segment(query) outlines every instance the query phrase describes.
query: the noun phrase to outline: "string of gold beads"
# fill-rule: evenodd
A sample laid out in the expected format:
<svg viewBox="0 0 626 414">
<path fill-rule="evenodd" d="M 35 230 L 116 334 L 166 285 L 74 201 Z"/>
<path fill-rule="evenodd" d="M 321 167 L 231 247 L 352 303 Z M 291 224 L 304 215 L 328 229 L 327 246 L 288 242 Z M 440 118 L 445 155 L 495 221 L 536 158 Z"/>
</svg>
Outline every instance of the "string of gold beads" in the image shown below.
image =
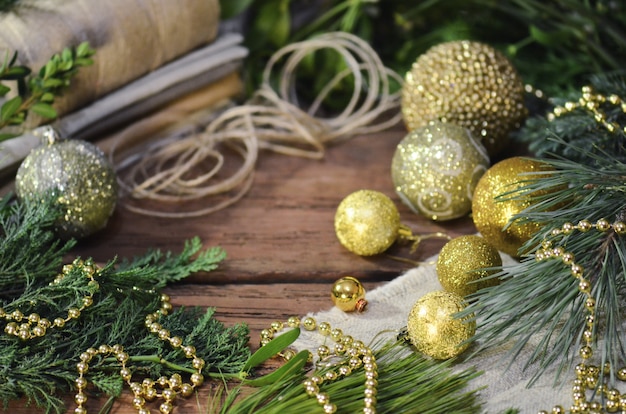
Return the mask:
<svg viewBox="0 0 626 414">
<path fill-rule="evenodd" d="M 607 130 L 612 133 L 620 129 L 620 125 L 615 122 L 610 122 L 606 120 L 606 115 L 601 109 L 601 105 L 608 103 L 621 108 L 622 112 L 626 113 L 626 103 L 619 96 L 614 94 L 606 96 L 600 94 L 594 93 L 592 87 L 585 85 L 582 89 L 582 94 L 578 101 L 570 101 L 561 106 L 556 106 L 552 113 L 548 114 L 547 119 L 552 122 L 556 117 L 564 115 L 578 109 L 584 109 L 589 111 L 594 115 L 594 119 Z M 626 134 L 626 126 L 621 129 Z"/>
<path fill-rule="evenodd" d="M 77 259 L 70 264 L 63 265 L 62 272 L 49 284 L 52 286 L 57 285 L 72 271 L 76 268 L 80 269 L 88 280 L 88 285 L 91 289 L 91 292 L 86 294 L 77 306 L 68 308 L 66 317 L 58 317 L 50 321 L 50 319 L 43 317 L 36 313 L 30 313 L 28 316 L 18 309 L 8 312 L 4 309 L 0 307 L 0 318 L 4 319 L 8 322 L 4 329 L 5 333 L 15 336 L 23 340 L 45 336 L 48 329 L 55 328 L 61 328 L 72 319 L 77 319 L 85 309 L 93 304 L 93 294 L 99 289 L 99 285 L 95 278 L 99 271 L 98 266 L 93 263 L 90 259 L 85 261 Z"/>
<path fill-rule="evenodd" d="M 335 343 L 333 347 L 323 344 L 317 348 L 318 365 L 332 368 L 322 373 L 315 373 L 303 382 L 306 394 L 315 399 L 322 407 L 324 413 L 331 414 L 337 412 L 337 406 L 331 402 L 329 395 L 320 389 L 322 385 L 350 375 L 355 370 L 362 367 L 365 374 L 365 384 L 363 404 L 363 414 L 376 414 L 378 371 L 377 364 L 371 348 L 367 347 L 362 341 L 356 340 L 351 335 L 346 335 L 338 328 L 333 329 L 328 322 L 317 323 L 315 319 L 311 317 L 300 318 L 294 316 L 289 318 L 286 323 L 279 321 L 273 322 L 269 328 L 263 330 L 260 335 L 260 345 L 264 346 L 274 338 L 275 334 L 286 328 L 297 328 L 301 326 L 308 331 L 317 331 L 323 336 L 332 339 Z M 279 355 L 288 360 L 295 355 L 295 351 L 289 349 Z M 326 362 L 336 359 L 343 362 L 330 364 Z"/>
<path fill-rule="evenodd" d="M 579 352 L 582 362 L 575 366 L 576 377 L 573 382 L 572 393 L 573 404 L 570 408 L 569 413 L 613 413 L 626 411 L 626 395 L 622 395 L 616 388 L 610 388 L 605 384 L 600 385 L 600 375 L 609 375 L 611 368 L 608 362 L 601 367 L 589 363 L 593 355 L 594 329 L 596 318 L 596 301 L 591 292 L 591 283 L 585 276 L 583 267 L 576 263 L 574 255 L 566 250 L 561 246 L 554 246 L 553 242 L 545 237 L 535 255 L 535 260 L 540 261 L 551 259 L 559 259 L 570 268 L 571 275 L 578 280 L 578 291 L 584 295 L 587 314 L 582 338 L 583 342 Z M 568 222 L 550 232 L 548 236 L 557 237 L 564 235 L 568 235 L 575 231 L 584 233 L 594 229 L 600 232 L 607 232 L 612 230 L 619 235 L 626 235 L 626 223 L 619 221 L 612 223 L 602 218 L 593 223 L 587 220 L 581 220 L 576 225 Z M 552 414 L 560 414 L 568 412 L 561 405 L 555 405 L 551 411 Z M 626 368 L 620 368 L 616 374 L 617 378 L 622 381 L 626 381 Z M 587 398 L 587 390 L 600 397 L 602 402 Z M 537 414 L 547 414 L 550 412 L 542 410 Z"/>
<path fill-rule="evenodd" d="M 173 410 L 175 401 L 178 396 L 189 397 L 195 389 L 203 384 L 204 378 L 202 371 L 205 365 L 205 361 L 197 356 L 195 347 L 191 345 L 184 345 L 182 338 L 173 335 L 158 322 L 160 317 L 168 314 L 173 309 L 169 295 L 161 294 L 161 300 L 160 309 L 146 316 L 145 325 L 148 330 L 159 337 L 163 341 L 167 342 L 175 349 L 180 348 L 187 359 L 191 359 L 194 372 L 190 376 L 190 383 L 185 383 L 180 374 L 174 373 L 170 378 L 163 376 L 155 380 L 148 378 L 143 379 L 141 383 L 132 380 L 132 371 L 127 367 L 127 363 L 130 358 L 121 345 L 102 345 L 97 348 L 90 348 L 81 355 L 77 368 L 79 375 L 76 381 L 77 393 L 74 399 L 77 405 L 73 414 L 87 414 L 85 406 L 87 399 L 85 392 L 88 382 L 85 376 L 89 368 L 89 364 L 95 355 L 107 356 L 113 355 L 120 364 L 120 376 L 128 385 L 134 396 L 132 404 L 139 414 L 149 414 L 150 410 L 146 406 L 146 402 L 163 399 L 159 406 L 159 411 L 164 414 L 170 414 Z"/>
</svg>

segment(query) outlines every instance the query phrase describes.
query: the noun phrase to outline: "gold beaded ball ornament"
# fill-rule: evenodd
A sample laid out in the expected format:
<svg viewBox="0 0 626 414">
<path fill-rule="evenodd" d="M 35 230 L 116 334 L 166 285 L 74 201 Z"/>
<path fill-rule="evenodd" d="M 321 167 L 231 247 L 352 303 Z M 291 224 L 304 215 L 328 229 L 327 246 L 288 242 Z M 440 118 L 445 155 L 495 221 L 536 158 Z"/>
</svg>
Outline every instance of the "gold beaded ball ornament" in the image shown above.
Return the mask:
<svg viewBox="0 0 626 414">
<path fill-rule="evenodd" d="M 58 140 L 34 149 L 22 162 L 17 172 L 15 182 L 16 195 L 21 199 L 40 200 L 53 193 L 58 203 L 64 210 L 63 216 L 55 226 L 60 237 L 65 238 L 80 238 L 85 237 L 105 227 L 115 208 L 118 188 L 115 171 L 102 151 L 91 143 L 80 140 Z"/>
<path fill-rule="evenodd" d="M 331 290 L 331 299 L 336 307 L 345 312 L 363 312 L 366 308 L 368 303 L 365 299 L 365 289 L 359 280 L 351 276 L 346 276 L 335 281 Z"/>
<path fill-rule="evenodd" d="M 515 199 L 502 197 L 505 193 L 514 192 L 524 186 L 528 180 L 537 180 L 548 176 L 549 165 L 534 159 L 519 157 L 511 157 L 495 164 L 483 175 L 476 186 L 472 203 L 472 215 L 474 224 L 482 236 L 492 245 L 500 251 L 517 258 L 520 254 L 519 249 L 541 228 L 538 223 L 513 221 L 513 217 L 531 205 L 530 196 Z M 545 175 L 527 174 L 540 172 L 546 171 Z"/>
<path fill-rule="evenodd" d="M 440 283 L 445 291 L 455 293 L 463 297 L 471 294 L 483 288 L 498 285 L 499 278 L 486 278 L 496 272 L 495 268 L 502 266 L 502 260 L 497 249 L 490 244 L 482 237 L 475 235 L 464 235 L 453 239 L 445 244 L 439 254 L 436 265 L 436 269 Z"/>
<path fill-rule="evenodd" d="M 396 240 L 401 226 L 399 213 L 394 203 L 386 194 L 373 190 L 359 190 L 350 194 L 342 200 L 337 209 L 334 222 L 336 235 L 343 246 L 355 254 L 363 256 L 370 256 L 382 253 L 390 247 Z"/>
<path fill-rule="evenodd" d="M 492 157 L 505 147 L 510 132 L 519 127 L 527 115 L 527 111 L 524 105 L 524 85 L 516 70 L 505 56 L 490 46 L 478 42 L 465 40 L 448 42 L 434 46 L 418 57 L 405 77 L 401 104 L 404 121 L 409 131 L 424 126 L 432 120 L 454 123 L 469 129 L 483 144 Z"/>
<path fill-rule="evenodd" d="M 399 144 L 393 156 L 391 173 L 396 192 L 402 200 L 406 204 L 415 212 L 434 220 L 449 220 L 467 215 L 470 211 L 474 189 L 479 179 L 490 166 L 489 157 L 483 145 L 475 139 L 468 129 L 454 124 L 435 121 L 411 131 Z"/>
<path fill-rule="evenodd" d="M 452 358 L 461 354 L 469 345 L 467 341 L 475 334 L 476 324 L 474 320 L 457 319 L 454 315 L 466 308 L 462 297 L 454 293 L 442 291 L 433 291 L 422 296 L 414 305 L 410 311 L 407 325 L 408 337 L 418 351 L 435 359 L 442 360 Z"/>
</svg>

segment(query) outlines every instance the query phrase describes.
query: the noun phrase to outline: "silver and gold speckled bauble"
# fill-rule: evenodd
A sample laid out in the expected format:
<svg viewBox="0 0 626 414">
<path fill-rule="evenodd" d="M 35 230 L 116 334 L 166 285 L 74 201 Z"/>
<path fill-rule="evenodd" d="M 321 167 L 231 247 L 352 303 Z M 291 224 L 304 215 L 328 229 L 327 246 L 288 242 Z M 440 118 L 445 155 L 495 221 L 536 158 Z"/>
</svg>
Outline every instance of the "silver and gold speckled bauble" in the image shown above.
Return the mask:
<svg viewBox="0 0 626 414">
<path fill-rule="evenodd" d="M 479 179 L 489 166 L 489 157 L 484 147 L 467 129 L 454 124 L 435 121 L 412 131 L 399 143 L 392 159 L 391 174 L 395 189 L 402 201 L 414 211 L 434 220 L 448 220 L 464 216 L 471 211 L 473 191 Z"/>
<path fill-rule="evenodd" d="M 53 195 L 64 210 L 64 214 L 56 226 L 59 236 L 63 238 L 83 238 L 103 228 L 114 210 L 117 200 L 117 182 L 114 170 L 101 150 L 91 143 L 79 140 L 63 140 L 35 148 L 22 162 L 17 172 L 15 183 L 16 194 L 21 199 L 37 200 Z"/>
<path fill-rule="evenodd" d="M 458 319 L 455 315 L 466 307 L 462 297 L 453 293 L 442 291 L 433 291 L 422 296 L 413 306 L 408 316 L 407 327 L 408 337 L 417 350 L 435 359 L 442 360 L 452 358 L 461 354 L 469 345 L 467 341 L 474 335 L 476 328 L 475 320 Z"/>
<path fill-rule="evenodd" d="M 409 131 L 425 125 L 432 120 L 455 123 L 469 129 L 483 144 L 491 157 L 499 152 L 507 144 L 509 133 L 520 126 L 527 114 L 524 102 L 524 85 L 516 70 L 505 56 L 490 46 L 476 41 L 451 41 L 434 46 L 418 57 L 405 77 L 402 93 L 402 112 L 405 123 Z"/>
</svg>

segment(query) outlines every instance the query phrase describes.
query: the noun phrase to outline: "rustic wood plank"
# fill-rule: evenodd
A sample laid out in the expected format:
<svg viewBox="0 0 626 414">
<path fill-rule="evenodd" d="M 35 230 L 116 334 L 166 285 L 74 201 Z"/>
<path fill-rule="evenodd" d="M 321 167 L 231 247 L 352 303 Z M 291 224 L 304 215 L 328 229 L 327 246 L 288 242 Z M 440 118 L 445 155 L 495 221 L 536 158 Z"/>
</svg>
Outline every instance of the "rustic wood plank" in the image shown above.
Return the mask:
<svg viewBox="0 0 626 414">
<path fill-rule="evenodd" d="M 259 282 L 263 283 L 280 282 L 332 280 L 347 273 L 368 280 L 388 280 L 407 268 L 407 264 L 383 256 L 372 258 L 358 257 L 342 247 L 335 236 L 333 222 L 336 209 L 343 198 L 354 191 L 365 188 L 381 191 L 391 197 L 397 205 L 404 223 L 420 234 L 442 231 L 452 236 L 474 232 L 473 222 L 467 218 L 444 222 L 433 222 L 414 213 L 402 204 L 394 192 L 390 174 L 391 159 L 396 146 L 405 134 L 402 126 L 378 134 L 361 136 L 330 148 L 323 160 L 312 160 L 276 154 L 265 151 L 260 154 L 254 183 L 249 193 L 235 205 L 205 217 L 182 219 L 166 219 L 143 216 L 126 210 L 121 202 L 106 229 L 81 243 L 76 252 L 84 257 L 89 256 L 103 262 L 117 255 L 129 256 L 143 253 L 148 248 L 178 250 L 185 239 L 198 235 L 207 246 L 219 245 L 228 253 L 228 258 L 219 269 L 209 275 L 201 274 L 189 280 L 195 283 Z M 443 240 L 429 240 L 415 254 L 409 255 L 406 246 L 394 246 L 387 252 L 393 255 L 406 256 L 418 261 L 423 260 L 439 250 L 443 244 Z"/>
</svg>

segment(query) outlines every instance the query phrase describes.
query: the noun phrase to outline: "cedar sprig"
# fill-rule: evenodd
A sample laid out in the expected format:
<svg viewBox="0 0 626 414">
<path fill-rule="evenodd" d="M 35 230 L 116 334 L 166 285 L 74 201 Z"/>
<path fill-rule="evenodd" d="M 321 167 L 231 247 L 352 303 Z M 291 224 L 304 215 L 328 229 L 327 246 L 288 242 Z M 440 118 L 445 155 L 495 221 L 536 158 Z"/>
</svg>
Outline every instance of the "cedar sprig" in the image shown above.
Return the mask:
<svg viewBox="0 0 626 414">
<path fill-rule="evenodd" d="M 587 313 L 583 295 L 579 293 L 576 278 L 572 277 L 569 268 L 558 260 L 535 261 L 534 254 L 544 237 L 549 237 L 551 229 L 560 229 L 564 223 L 577 223 L 584 219 L 594 223 L 602 217 L 612 222 L 625 220 L 626 188 L 626 164 L 609 153 L 596 148 L 592 150 L 575 146 L 555 137 L 557 144 L 581 153 L 581 157 L 591 161 L 591 166 L 557 156 L 543 160 L 555 169 L 545 178 L 524 180 L 525 184 L 517 191 L 500 195 L 500 199 L 519 198 L 530 201 L 530 207 L 515 216 L 513 220 L 526 220 L 541 224 L 544 229 L 532 237 L 520 250 L 530 252 L 517 263 L 506 266 L 493 276 L 502 280 L 499 285 L 481 290 L 469 298 L 472 303 L 461 315 L 476 314 L 478 327 L 474 340 L 479 343 L 477 352 L 492 346 L 512 344 L 507 356 L 512 360 L 519 357 L 523 349 L 532 351 L 525 364 L 528 369 L 533 362 L 538 364 L 531 379 L 531 383 L 543 375 L 548 367 L 555 363 L 558 378 L 576 363 Z M 585 277 L 591 282 L 593 295 L 597 302 L 596 339 L 602 339 L 595 354 L 599 366 L 609 361 L 614 379 L 615 370 L 626 362 L 625 338 L 622 330 L 624 298 L 626 294 L 626 240 L 611 230 L 605 233 L 592 230 L 584 233 L 576 231 L 553 241 L 572 254 L 585 271 Z"/>
<path fill-rule="evenodd" d="M 81 267 L 73 267 L 58 284 L 49 285 L 60 271 L 72 246 L 72 241 L 59 244 L 54 237 L 52 228 L 60 214 L 53 201 L 41 203 L 18 202 L 9 195 L 0 201 L 0 216 L 3 240 L 0 244 L 0 269 L 4 271 L 3 288 L 10 287 L 10 293 L 0 298 L 0 305 L 7 313 L 18 309 L 26 315 L 36 313 L 45 318 L 66 317 L 69 306 L 77 306 L 85 295 L 93 294 L 93 305 L 84 309 L 79 318 L 70 320 L 64 328 L 50 327 L 44 336 L 24 341 L 6 333 L 0 334 L 0 398 L 5 406 L 13 399 L 23 398 L 48 413 L 60 413 L 66 410 L 62 397 L 72 393 L 77 376 L 76 365 L 82 352 L 91 347 L 121 344 L 130 355 L 129 365 L 139 375 L 154 377 L 178 372 L 184 375 L 193 370 L 188 359 L 150 332 L 144 325 L 146 316 L 160 308 L 162 288 L 195 272 L 212 271 L 226 255 L 219 247 L 203 249 L 198 238 L 185 243 L 180 254 L 155 250 L 135 258 L 118 262 L 114 258 L 102 265 L 95 277 L 99 284 L 98 290 L 88 284 Z M 203 373 L 208 377 L 244 379 L 249 373 L 243 368 L 250 355 L 248 344 L 248 328 L 243 323 L 228 328 L 214 318 L 214 309 L 193 308 L 180 308 L 160 318 L 159 322 L 185 343 L 194 345 L 198 356 L 207 361 Z M 117 397 L 124 388 L 116 358 L 105 358 L 91 363 L 87 378 L 93 385 L 89 391 Z M 7 322 L 0 318 L 0 330 Z"/>
<path fill-rule="evenodd" d="M 11 194 L 0 199 L 0 298 L 10 297 L 20 293 L 24 286 L 41 278 L 50 281 L 58 271 L 62 263 L 63 256 L 68 253 L 75 244 L 75 240 L 61 241 L 55 236 L 54 225 L 61 217 L 61 210 L 52 198 L 45 199 L 40 202 L 18 202 Z"/>
</svg>

